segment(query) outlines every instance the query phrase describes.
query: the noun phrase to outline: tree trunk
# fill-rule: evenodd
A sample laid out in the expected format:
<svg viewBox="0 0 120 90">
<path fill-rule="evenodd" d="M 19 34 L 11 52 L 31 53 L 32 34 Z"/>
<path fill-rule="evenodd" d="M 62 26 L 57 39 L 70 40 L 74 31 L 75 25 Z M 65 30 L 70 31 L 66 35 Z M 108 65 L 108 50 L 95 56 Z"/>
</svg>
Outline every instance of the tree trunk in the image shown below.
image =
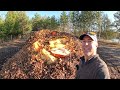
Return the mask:
<svg viewBox="0 0 120 90">
<path fill-rule="evenodd" d="M 12 40 L 13 39 L 12 36 L 12 34 L 10 38 Z"/>
</svg>

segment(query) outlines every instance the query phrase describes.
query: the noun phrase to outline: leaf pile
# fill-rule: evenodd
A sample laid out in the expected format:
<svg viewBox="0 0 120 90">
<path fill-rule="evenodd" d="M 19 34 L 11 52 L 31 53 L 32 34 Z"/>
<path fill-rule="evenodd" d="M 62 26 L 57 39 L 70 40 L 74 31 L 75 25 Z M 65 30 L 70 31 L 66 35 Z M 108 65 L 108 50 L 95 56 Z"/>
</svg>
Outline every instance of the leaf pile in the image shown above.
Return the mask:
<svg viewBox="0 0 120 90">
<path fill-rule="evenodd" d="M 30 37 L 26 42 L 26 43 L 19 52 L 18 52 L 13 56 L 7 60 L 2 69 L 0 72 L 0 78 L 3 79 L 73 79 L 75 78 L 76 70 L 76 64 L 80 63 L 79 62 L 79 58 L 83 55 L 81 48 L 81 44 L 78 38 L 68 33 L 64 32 L 53 31 L 47 30 L 42 30 L 34 32 L 32 32 Z M 57 40 L 55 39 L 61 39 L 62 44 L 64 44 L 66 49 L 70 51 L 71 52 L 69 55 L 69 56 L 63 58 L 59 57 L 56 57 L 51 54 L 51 56 L 55 57 L 55 62 L 51 62 L 51 58 L 50 58 L 46 55 L 42 53 L 43 48 L 49 52 L 50 52 L 51 49 L 49 40 L 50 41 L 53 40 Z M 36 43 L 38 45 L 37 50 L 36 48 L 32 46 Z"/>
</svg>

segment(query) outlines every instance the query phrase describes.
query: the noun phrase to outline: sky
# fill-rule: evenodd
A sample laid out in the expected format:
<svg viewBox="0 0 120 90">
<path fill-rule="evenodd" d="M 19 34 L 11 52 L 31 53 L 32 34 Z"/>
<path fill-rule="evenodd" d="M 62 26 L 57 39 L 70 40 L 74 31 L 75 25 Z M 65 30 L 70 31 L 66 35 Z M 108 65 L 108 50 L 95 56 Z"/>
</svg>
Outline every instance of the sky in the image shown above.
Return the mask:
<svg viewBox="0 0 120 90">
<path fill-rule="evenodd" d="M 59 18 L 61 13 L 63 12 L 61 11 L 26 11 L 28 17 L 29 15 L 29 18 L 32 18 L 36 12 L 37 13 L 40 14 L 42 16 L 50 16 L 50 17 L 54 15 L 55 15 L 56 18 Z M 118 11 L 103 11 L 105 15 L 106 14 L 107 14 L 109 18 L 112 22 L 114 21 L 114 17 L 113 14 Z M 3 17 L 4 17 L 7 12 L 8 11 L 0 11 L 0 16 Z"/>
</svg>

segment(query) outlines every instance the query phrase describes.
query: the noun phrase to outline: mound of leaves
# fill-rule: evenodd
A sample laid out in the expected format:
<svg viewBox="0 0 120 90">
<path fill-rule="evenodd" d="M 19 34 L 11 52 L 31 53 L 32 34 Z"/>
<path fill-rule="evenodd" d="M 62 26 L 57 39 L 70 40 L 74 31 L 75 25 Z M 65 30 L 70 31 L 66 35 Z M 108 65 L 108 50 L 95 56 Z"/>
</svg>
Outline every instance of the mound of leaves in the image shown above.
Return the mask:
<svg viewBox="0 0 120 90">
<path fill-rule="evenodd" d="M 42 30 L 34 32 L 32 32 L 30 37 L 26 42 L 26 43 L 19 52 L 18 52 L 13 56 L 7 60 L 2 69 L 0 72 L 0 78 L 3 79 L 74 79 L 76 74 L 76 64 L 79 64 L 79 59 L 83 54 L 81 48 L 81 44 L 78 38 L 75 36 L 65 32 L 54 31 L 46 30 Z"/>
</svg>

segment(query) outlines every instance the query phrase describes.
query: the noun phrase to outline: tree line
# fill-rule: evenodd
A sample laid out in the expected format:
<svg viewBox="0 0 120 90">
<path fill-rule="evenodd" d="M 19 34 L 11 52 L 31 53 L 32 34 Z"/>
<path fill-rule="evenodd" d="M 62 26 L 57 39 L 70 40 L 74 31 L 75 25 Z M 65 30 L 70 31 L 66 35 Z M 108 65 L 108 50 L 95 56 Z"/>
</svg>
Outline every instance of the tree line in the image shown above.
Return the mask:
<svg viewBox="0 0 120 90">
<path fill-rule="evenodd" d="M 69 11 L 68 13 L 65 11 L 62 12 L 59 18 L 56 18 L 54 15 L 50 17 L 51 16 L 41 16 L 41 15 L 37 13 L 30 19 L 27 15 L 25 11 L 8 11 L 4 19 L 1 16 L 0 19 L 0 39 L 4 39 L 5 40 L 9 38 L 19 37 L 17 36 L 22 35 L 32 32 L 30 31 L 35 31 L 45 29 L 54 30 L 58 30 L 66 32 L 68 32 L 77 36 L 78 36 L 82 33 L 88 31 L 95 31 L 97 34 L 99 38 L 107 39 L 118 38 L 120 37 L 120 11 L 117 11 L 114 15 L 115 21 L 113 22 L 108 18 L 107 14 L 105 14 L 101 11 Z"/>
</svg>

